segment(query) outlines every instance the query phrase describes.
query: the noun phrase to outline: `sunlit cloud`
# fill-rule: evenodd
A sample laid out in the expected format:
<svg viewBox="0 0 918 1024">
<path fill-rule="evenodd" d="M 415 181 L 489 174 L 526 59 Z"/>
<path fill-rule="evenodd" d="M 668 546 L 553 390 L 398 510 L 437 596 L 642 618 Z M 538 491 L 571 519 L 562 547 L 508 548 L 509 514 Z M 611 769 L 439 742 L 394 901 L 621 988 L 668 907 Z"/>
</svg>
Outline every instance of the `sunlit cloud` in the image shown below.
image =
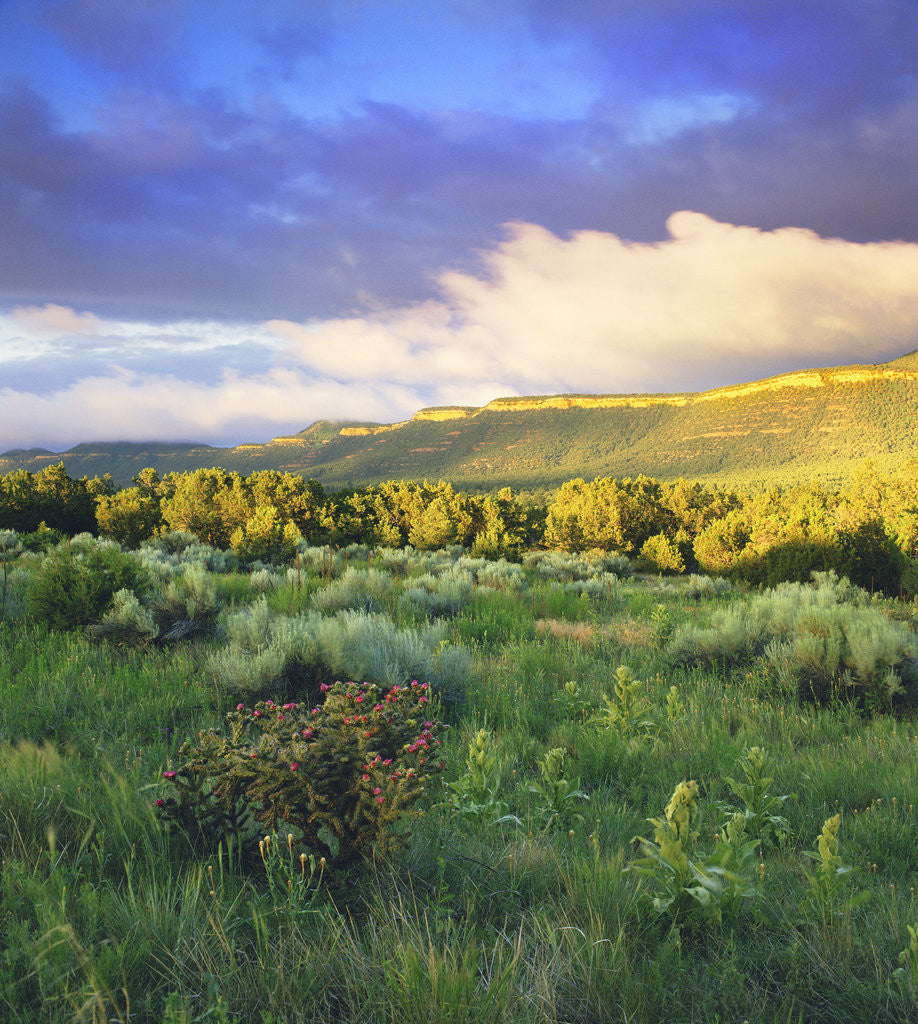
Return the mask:
<svg viewBox="0 0 918 1024">
<path fill-rule="evenodd" d="M 512 224 L 507 241 L 484 256 L 482 273 L 442 273 L 438 301 L 377 311 L 373 315 L 301 325 L 275 320 L 266 326 L 287 340 L 302 362 L 338 379 L 369 372 L 407 383 L 453 375 L 455 379 L 513 381 L 515 388 L 538 392 L 683 390 L 706 373 L 712 384 L 729 382 L 716 367 L 753 376 L 771 366 L 881 358 L 918 342 L 918 243 L 861 244 L 823 238 L 808 230 L 789 228 L 769 232 L 717 222 L 701 214 L 684 211 L 669 217 L 669 239 L 655 244 L 632 244 L 610 233 L 584 231 L 563 239 L 534 224 Z"/>
<path fill-rule="evenodd" d="M 855 243 L 792 227 L 769 231 L 719 222 L 699 213 L 684 211 L 671 215 L 665 241 L 635 244 L 609 232 L 585 231 L 562 237 L 533 223 L 510 224 L 504 242 L 481 254 L 478 270 L 439 274 L 436 297 L 419 303 L 370 306 L 360 315 L 301 322 L 276 317 L 261 323 L 107 321 L 63 306 L 19 307 L 1 323 L 19 329 L 18 345 L 0 345 L 0 386 L 31 343 L 44 346 L 43 353 L 0 392 L 0 446 L 59 445 L 98 439 L 189 439 L 221 444 L 268 438 L 304 428 L 317 419 L 391 422 L 430 404 L 479 405 L 504 394 L 665 392 L 695 390 L 753 379 L 786 369 L 882 361 L 918 347 L 918 243 Z M 82 373 L 50 384 L 45 378 L 52 353 L 69 350 Z"/>
<path fill-rule="evenodd" d="M 69 307 L 53 303 L 47 303 L 42 306 L 23 306 L 14 308 L 9 316 L 28 332 L 57 335 L 61 334 L 76 335 L 91 333 L 100 333 L 104 323 L 92 313 L 78 313 Z"/>
</svg>

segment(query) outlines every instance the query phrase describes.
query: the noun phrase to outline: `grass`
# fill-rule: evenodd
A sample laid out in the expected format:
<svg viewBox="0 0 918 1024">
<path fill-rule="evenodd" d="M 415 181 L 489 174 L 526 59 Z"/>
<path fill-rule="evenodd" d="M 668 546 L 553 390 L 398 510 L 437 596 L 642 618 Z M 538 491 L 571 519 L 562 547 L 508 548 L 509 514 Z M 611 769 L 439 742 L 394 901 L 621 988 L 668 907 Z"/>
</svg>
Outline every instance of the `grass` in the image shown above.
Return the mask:
<svg viewBox="0 0 918 1024">
<path fill-rule="evenodd" d="M 714 609 L 750 601 L 744 593 L 695 600 L 652 579 L 623 583 L 611 601 L 567 594 L 530 575 L 531 590 L 522 594 L 481 591 L 449 624 L 448 637 L 474 652 L 464 704 L 449 708 L 446 783 L 463 774 L 469 739 L 487 728 L 496 760 L 495 793 L 517 820 L 502 823 L 451 812 L 445 791 L 431 794 L 425 815 L 411 824 L 407 846 L 394 862 L 317 876 L 309 891 L 272 885 L 263 866 L 243 863 L 235 849 L 204 853 L 158 824 L 151 802 L 165 791 L 160 776 L 184 739 L 219 723 L 226 708 L 206 665 L 220 638 L 142 649 L 112 647 L 24 620 L 0 621 L 0 1019 L 15 1024 L 118 1021 L 146 1024 L 352 1022 L 689 1022 L 910 1021 L 918 1015 L 915 991 L 891 979 L 918 913 L 914 888 L 918 870 L 918 723 L 909 704 L 875 715 L 851 704 L 812 705 L 779 687 L 764 659 L 707 668 L 669 663 L 664 640 L 680 622 L 707 623 Z M 717 924 L 654 912 L 648 881 L 628 872 L 636 836 L 648 837 L 679 781 L 698 780 L 698 845 L 711 850 L 741 753 L 753 744 L 767 749 L 775 769 L 771 793 L 787 794 L 788 838 L 763 850 L 749 904 Z M 840 859 L 854 868 L 846 887 L 871 893 L 868 903 L 850 910 L 841 899 L 827 919 L 808 909 L 807 858 L 826 819 L 841 812 Z M 539 779 L 538 763 L 553 746 L 565 750 L 565 774 L 590 796 L 565 825 L 548 824 L 530 787 Z M 600 726 L 594 721 L 620 664 L 642 683 L 646 724 Z M 321 584 L 314 576 L 268 593 L 272 611 L 295 616 Z M 257 595 L 240 575 L 217 580 L 225 606 L 249 604 Z M 399 615 L 399 580 L 388 611 Z"/>
</svg>

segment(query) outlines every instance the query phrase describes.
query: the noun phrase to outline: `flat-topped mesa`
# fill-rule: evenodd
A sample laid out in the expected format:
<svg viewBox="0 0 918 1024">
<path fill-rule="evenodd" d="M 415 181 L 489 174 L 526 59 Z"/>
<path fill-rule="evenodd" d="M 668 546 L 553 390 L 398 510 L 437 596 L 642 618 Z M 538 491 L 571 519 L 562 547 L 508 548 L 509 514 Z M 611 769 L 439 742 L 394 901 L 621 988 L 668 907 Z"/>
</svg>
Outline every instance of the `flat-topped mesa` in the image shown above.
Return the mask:
<svg viewBox="0 0 918 1024">
<path fill-rule="evenodd" d="M 484 406 L 481 411 L 522 411 L 581 408 L 589 409 L 634 407 L 641 408 L 656 404 L 685 405 L 692 397 L 684 394 L 661 394 L 642 395 L 562 395 L 542 397 L 512 397 L 496 399 Z"/>
<path fill-rule="evenodd" d="M 428 407 L 420 409 L 412 416 L 412 420 L 442 421 L 466 418 L 480 411 L 478 407 L 468 406 L 449 406 L 445 407 Z"/>
<path fill-rule="evenodd" d="M 423 408 L 407 420 L 382 425 L 351 425 L 340 428 L 340 437 L 369 436 L 400 429 L 413 422 L 426 421 L 444 421 L 470 418 L 485 412 L 517 412 L 545 410 L 621 408 L 646 408 L 659 405 L 680 407 L 705 402 L 734 399 L 754 394 L 790 388 L 818 388 L 826 386 L 865 383 L 877 380 L 918 379 L 918 370 L 900 369 L 887 364 L 879 366 L 855 366 L 821 370 L 798 371 L 744 384 L 722 387 L 702 392 L 592 395 L 586 394 L 566 394 L 547 396 L 514 396 L 497 398 L 481 407 L 452 406 Z"/>
<path fill-rule="evenodd" d="M 368 436 L 398 429 L 406 425 L 409 421 L 401 421 L 391 424 L 386 424 L 367 426 L 346 426 L 341 428 L 339 432 L 339 436 L 344 437 L 355 437 Z"/>
<path fill-rule="evenodd" d="M 353 425 L 342 427 L 339 433 L 341 437 L 349 437 L 368 436 L 399 429 L 413 422 L 422 421 L 443 421 L 466 418 L 480 411 L 477 407 L 452 407 L 427 407 L 417 411 L 409 420 L 401 421 L 392 424 L 370 425 Z"/>
</svg>

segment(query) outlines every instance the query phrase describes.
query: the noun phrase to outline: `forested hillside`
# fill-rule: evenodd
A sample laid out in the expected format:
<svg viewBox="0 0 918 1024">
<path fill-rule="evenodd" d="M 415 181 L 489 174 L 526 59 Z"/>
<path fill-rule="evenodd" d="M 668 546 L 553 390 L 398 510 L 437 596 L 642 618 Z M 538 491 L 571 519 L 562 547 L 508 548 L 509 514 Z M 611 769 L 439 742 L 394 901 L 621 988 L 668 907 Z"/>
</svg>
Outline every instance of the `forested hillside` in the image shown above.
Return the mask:
<svg viewBox="0 0 918 1024">
<path fill-rule="evenodd" d="M 457 407 L 421 410 L 406 422 L 388 425 L 317 422 L 296 435 L 223 449 L 202 445 L 109 443 L 80 445 L 60 455 L 41 450 L 13 451 L 0 456 L 0 473 L 22 468 L 35 472 L 62 461 L 70 476 L 110 474 L 116 483 L 124 484 L 144 468 L 153 467 L 161 474 L 217 465 L 245 474 L 271 468 L 315 478 L 327 486 L 354 485 L 389 479 L 444 479 L 466 489 L 555 487 L 574 477 L 650 475 L 664 481 L 682 477 L 743 483 L 759 480 L 794 482 L 812 478 L 840 482 L 865 458 L 888 470 L 918 456 L 918 362 L 914 353 L 888 364 L 797 372 L 762 381 L 700 393 L 609 396 L 577 395 L 498 399 L 481 408 Z"/>
</svg>

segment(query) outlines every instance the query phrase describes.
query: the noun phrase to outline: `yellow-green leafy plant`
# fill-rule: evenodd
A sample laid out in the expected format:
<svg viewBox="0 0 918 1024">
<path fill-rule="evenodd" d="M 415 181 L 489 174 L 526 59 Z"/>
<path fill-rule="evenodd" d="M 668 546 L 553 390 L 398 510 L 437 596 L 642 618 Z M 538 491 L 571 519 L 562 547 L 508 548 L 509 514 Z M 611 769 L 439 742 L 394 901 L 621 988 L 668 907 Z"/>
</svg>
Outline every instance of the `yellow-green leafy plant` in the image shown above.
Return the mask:
<svg viewBox="0 0 918 1024">
<path fill-rule="evenodd" d="M 646 683 L 634 677 L 629 667 L 621 665 L 616 670 L 613 682 L 613 690 L 611 695 L 604 695 L 603 702 L 604 706 L 597 712 L 596 719 L 597 724 L 627 738 L 650 734 L 658 727 L 652 703 L 646 692 Z"/>
<path fill-rule="evenodd" d="M 554 702 L 559 711 L 568 721 L 584 723 L 594 707 L 583 690 L 575 680 L 568 680 L 555 697 Z"/>
<path fill-rule="evenodd" d="M 767 792 L 773 781 L 771 759 L 763 747 L 753 746 L 744 750 L 738 764 L 742 777 L 739 781 L 725 775 L 724 780 L 741 806 L 723 802 L 719 804 L 720 811 L 732 816 L 739 811 L 745 818 L 744 828 L 749 837 L 760 840 L 764 847 L 775 841 L 784 844 L 789 834 L 788 820 L 779 813 L 792 795 L 775 796 Z"/>
<path fill-rule="evenodd" d="M 684 717 L 685 713 L 685 709 L 682 703 L 680 692 L 675 685 L 671 685 L 665 696 L 665 704 L 666 718 L 670 725 L 674 725 Z"/>
<path fill-rule="evenodd" d="M 565 763 L 565 752 L 563 748 L 552 748 L 547 752 L 539 763 L 540 778 L 529 787 L 529 792 L 538 797 L 540 814 L 545 818 L 545 829 L 557 826 L 568 828 L 575 822 L 583 822 L 583 816 L 575 811 L 578 803 L 586 801 L 590 798 L 579 788 L 579 779 L 569 780 L 564 777 Z"/>
<path fill-rule="evenodd" d="M 488 824 L 512 822 L 519 825 L 519 819 L 508 813 L 508 806 L 501 796 L 502 783 L 500 766 L 490 732 L 481 728 L 469 744 L 465 773 L 447 785 L 449 792 L 447 806 L 455 813 L 465 818 Z"/>
<path fill-rule="evenodd" d="M 405 817 L 419 814 L 418 805 L 427 792 L 433 777 L 445 767 L 436 752 L 444 726 L 437 720 L 428 684 L 415 682 L 385 691 L 370 683 L 340 683 L 322 685 L 324 704 L 311 708 L 304 703 L 262 701 L 249 708 L 241 703 L 226 716 L 228 733 L 207 730 L 179 750 L 179 763 L 163 775 L 177 790 L 175 797 L 157 802 L 165 819 L 193 832 L 195 826 L 213 846 L 235 831 L 251 842 L 254 823 L 269 831 L 285 824 L 311 852 L 326 850 L 335 867 L 387 855 L 404 840 L 398 826 Z"/>
<path fill-rule="evenodd" d="M 831 932 L 838 913 L 854 911 L 870 898 L 869 889 L 854 893 L 850 878 L 855 868 L 843 863 L 840 853 L 838 835 L 841 823 L 841 815 L 837 814 L 825 821 L 816 842 L 816 851 L 804 851 L 804 856 L 816 863 L 816 868 L 812 873 L 806 872 L 809 889 L 805 906 L 817 914 L 825 937 Z"/>
<path fill-rule="evenodd" d="M 643 853 L 624 870 L 647 878 L 651 891 L 651 903 L 654 910 L 678 926 L 696 924 L 699 919 L 705 924 L 720 924 L 725 913 L 734 915 L 754 892 L 754 871 L 758 841 L 745 839 L 741 814 L 731 821 L 719 835 L 714 851 L 708 855 L 695 849 L 699 834 L 694 827 L 698 814 L 698 789 L 696 781 L 683 781 L 676 788 L 661 818 L 647 819 L 654 828 L 654 840 L 635 837 Z"/>
<path fill-rule="evenodd" d="M 728 916 L 735 916 L 747 901 L 755 896 L 754 878 L 756 869 L 760 861 L 760 839 L 748 835 L 746 814 L 737 811 L 725 824 L 715 838 L 715 848 L 705 861 L 706 870 L 712 875 L 719 876 L 723 883 L 720 898 L 721 911 Z"/>
<path fill-rule="evenodd" d="M 918 991 L 918 924 L 906 926 L 909 938 L 908 946 L 899 953 L 899 961 L 903 966 L 893 971 L 893 979 L 903 987 Z"/>
</svg>

